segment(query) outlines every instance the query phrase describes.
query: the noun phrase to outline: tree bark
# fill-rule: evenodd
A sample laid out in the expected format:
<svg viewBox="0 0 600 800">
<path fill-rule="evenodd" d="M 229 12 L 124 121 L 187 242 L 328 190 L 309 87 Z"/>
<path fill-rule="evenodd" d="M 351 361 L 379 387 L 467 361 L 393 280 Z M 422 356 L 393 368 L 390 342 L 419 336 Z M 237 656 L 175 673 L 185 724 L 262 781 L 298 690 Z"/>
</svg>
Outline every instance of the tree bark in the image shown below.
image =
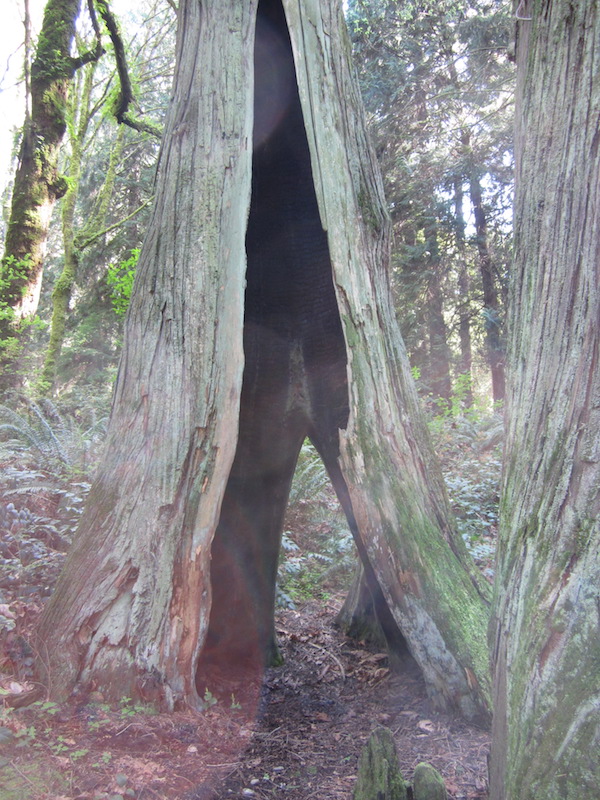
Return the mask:
<svg viewBox="0 0 600 800">
<path fill-rule="evenodd" d="M 490 800 L 532 800 L 536 798 L 583 800 L 598 796 L 600 752 L 600 640 L 598 636 L 600 568 L 600 454 L 598 432 L 600 425 L 600 269 L 598 188 L 600 175 L 598 123 L 600 119 L 600 12 L 596 3 L 536 0 L 518 24 L 518 65 L 516 150 L 517 168 L 515 260 L 510 309 L 508 421 L 493 624 L 495 713 L 493 726 Z"/>
<path fill-rule="evenodd" d="M 299 6 L 285 3 L 297 62 L 304 66 L 297 73 L 313 161 L 313 172 L 322 221 L 327 230 L 338 303 L 348 349 L 348 382 L 350 394 L 350 416 L 346 430 L 340 431 L 341 468 L 348 490 L 362 560 L 373 569 L 387 604 L 424 674 L 431 697 L 441 706 L 458 708 L 468 717 L 486 713 L 487 653 L 481 634 L 488 621 L 480 583 L 460 537 L 456 536 L 441 473 L 433 452 L 393 308 L 389 283 L 390 227 L 376 158 L 366 136 L 362 103 L 350 63 L 350 44 L 339 6 L 327 3 L 319 15 L 311 2 Z"/>
<path fill-rule="evenodd" d="M 470 293 L 469 289 L 470 285 L 466 255 L 465 223 L 463 209 L 464 192 L 461 178 L 455 178 L 454 185 L 455 232 L 458 255 L 459 324 L 460 358 L 458 366 L 458 372 L 466 380 L 464 399 L 465 406 L 470 409 L 473 405 L 471 316 L 469 307 Z"/>
<path fill-rule="evenodd" d="M 85 68 L 83 77 L 71 100 L 68 116 L 70 120 L 69 138 L 71 147 L 68 171 L 68 189 L 64 197 L 61 208 L 62 234 L 64 254 L 63 268 L 52 293 L 52 314 L 50 326 L 50 336 L 38 388 L 41 394 L 52 394 L 54 388 L 68 321 L 71 298 L 76 282 L 80 256 L 87 246 L 103 233 L 110 201 L 113 191 L 117 168 L 123 148 L 123 127 L 119 127 L 116 140 L 111 150 L 108 164 L 92 215 L 87 218 L 83 230 L 77 231 L 75 221 L 76 206 L 80 190 L 80 181 L 86 135 L 91 120 L 100 107 L 90 107 L 92 83 L 96 66 L 92 64 Z"/>
<path fill-rule="evenodd" d="M 407 800 L 407 788 L 400 768 L 399 761 L 392 732 L 386 728 L 376 728 L 371 735 L 360 756 L 357 779 L 353 794 L 353 800 L 371 800 L 375 797 L 379 800 Z"/>
<path fill-rule="evenodd" d="M 199 647 L 204 639 L 210 606 L 210 546 L 235 448 L 242 369 L 244 235 L 250 196 L 252 40 L 256 4 L 207 0 L 180 4 L 175 91 L 167 121 L 157 180 L 157 194 L 148 233 L 140 255 L 113 404 L 106 449 L 74 546 L 39 628 L 43 657 L 42 669 L 56 696 L 96 681 L 108 698 L 144 697 L 171 707 L 183 703 L 198 706 L 194 674 Z"/>
<path fill-rule="evenodd" d="M 219 549 L 221 544 L 258 557 L 234 562 L 232 568 L 258 586 L 272 570 L 258 559 L 272 559 L 272 544 L 215 537 L 212 588 L 210 578 L 211 541 L 236 489 L 231 480 L 240 415 L 243 340 L 252 343 L 252 329 L 243 332 L 244 247 L 251 188 L 253 39 L 256 2 L 209 0 L 181 3 L 175 88 L 163 143 L 154 212 L 139 263 L 104 458 L 67 565 L 38 629 L 43 667 L 56 695 L 95 683 L 109 696 L 143 696 L 168 705 L 199 703 L 194 672 L 207 630 L 212 595 L 222 597 L 221 579 L 227 579 Z M 394 315 L 388 279 L 390 227 L 375 157 L 366 137 L 362 105 L 351 65 L 351 48 L 339 3 L 284 0 L 321 224 L 326 231 L 337 304 L 346 347 L 349 418 L 335 446 L 341 457 L 326 461 L 354 533 L 363 561 L 422 669 L 434 702 L 472 717 L 487 714 L 489 691 L 485 590 L 453 524 L 441 474 L 434 457 Z M 284 387 L 295 399 L 305 394 L 302 378 L 297 385 Z M 274 474 L 278 495 L 285 491 L 285 476 Z M 269 622 L 248 618 L 264 636 Z M 235 607 L 222 616 L 235 617 Z"/>
<path fill-rule="evenodd" d="M 441 267 L 438 242 L 437 217 L 435 210 L 431 209 L 430 215 L 425 224 L 424 229 L 425 240 L 428 253 L 427 312 L 429 339 L 429 360 L 427 372 L 424 376 L 427 384 L 430 388 L 434 400 L 441 398 L 449 403 L 452 395 L 452 385 L 450 373 L 450 351 L 447 340 L 447 328 L 445 324 L 441 275 Z"/>
<path fill-rule="evenodd" d="M 500 311 L 493 261 L 489 248 L 487 230 L 487 221 L 483 203 L 479 176 L 472 172 L 470 179 L 470 195 L 475 221 L 476 237 L 483 291 L 483 309 L 485 317 L 486 345 L 488 362 L 491 371 L 493 400 L 497 403 L 503 401 L 505 396 L 504 349 L 502 345 Z"/>
<path fill-rule="evenodd" d="M 69 165 L 69 185 L 63 201 L 61 210 L 64 257 L 63 268 L 52 293 L 52 313 L 50 329 L 50 336 L 40 380 L 40 391 L 45 394 L 51 393 L 54 385 L 57 367 L 64 339 L 70 301 L 76 278 L 79 255 L 75 242 L 75 209 L 78 196 L 83 154 L 83 143 L 89 121 L 90 100 L 94 71 L 93 66 L 86 69 L 81 84 L 75 92 L 75 102 L 71 101 L 66 117 L 70 117 L 70 138 L 71 151 Z"/>
</svg>

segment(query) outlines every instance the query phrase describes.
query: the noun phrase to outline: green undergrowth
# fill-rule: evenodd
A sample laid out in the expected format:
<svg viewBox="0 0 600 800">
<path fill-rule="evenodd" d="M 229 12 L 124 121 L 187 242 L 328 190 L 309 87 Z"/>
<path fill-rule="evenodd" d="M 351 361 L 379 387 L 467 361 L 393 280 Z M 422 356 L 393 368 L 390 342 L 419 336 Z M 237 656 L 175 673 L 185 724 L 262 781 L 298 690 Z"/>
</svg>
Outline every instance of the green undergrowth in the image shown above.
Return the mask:
<svg viewBox="0 0 600 800">
<path fill-rule="evenodd" d="M 330 593 L 347 591 L 358 559 L 349 529 L 322 462 L 312 445 L 307 441 L 302 448 L 293 482 L 283 536 L 278 575 L 278 602 L 280 606 L 292 607 L 311 598 L 326 599 Z M 458 403 L 430 417 L 429 423 L 435 449 L 440 460 L 452 508 L 456 517 L 457 526 L 476 564 L 488 580 L 493 580 L 497 530 L 503 432 L 502 415 L 473 408 L 465 410 Z"/>
<path fill-rule="evenodd" d="M 106 419 L 92 406 L 86 407 L 82 404 L 77 408 L 60 407 L 48 400 L 17 399 L 0 407 L 0 604 L 5 589 L 23 599 L 38 594 L 42 597 L 49 595 L 63 563 L 80 519 L 91 483 L 91 477 L 101 451 L 106 429 Z M 0 621 L 0 631 L 10 624 L 10 620 Z"/>
<path fill-rule="evenodd" d="M 7 585 L 18 581 L 26 592 L 47 570 L 49 579 L 56 572 L 71 541 L 83 509 L 106 430 L 106 410 L 86 399 L 61 403 L 21 398 L 0 406 L 0 527 L 2 535 L 0 562 Z M 313 598 L 325 599 L 331 594 L 346 591 L 358 559 L 352 537 L 324 467 L 314 447 L 307 441 L 302 447 L 291 490 L 281 547 L 277 595 L 280 606 L 289 607 Z M 498 500 L 501 460 L 502 416 L 450 407 L 430 418 L 431 433 L 442 467 L 458 527 L 476 563 L 488 579 L 492 578 L 498 515 Z"/>
<path fill-rule="evenodd" d="M 282 541 L 278 574 L 277 601 L 281 607 L 293 607 L 312 598 L 325 599 L 332 593 L 347 590 L 357 562 L 357 557 L 352 536 L 323 464 L 313 446 L 307 440 L 303 445 L 292 485 Z"/>
<path fill-rule="evenodd" d="M 116 706 L 91 701 L 82 707 L 81 724 L 69 727 L 64 717 L 64 708 L 51 701 L 38 701 L 24 708 L 13 709 L 1 703 L 5 690 L 0 690 L 0 800 L 46 800 L 84 796 L 78 787 L 81 780 L 81 762 L 94 772 L 99 780 L 102 775 L 117 788 L 117 792 L 94 792 L 94 798 L 112 800 L 139 796 L 131 786 L 130 776 L 116 768 L 114 751 L 110 740 L 133 724 L 142 725 L 145 718 L 156 715 L 156 710 L 150 705 L 134 703 L 130 697 L 123 697 Z"/>
<path fill-rule="evenodd" d="M 433 416 L 429 423 L 435 449 L 440 459 L 450 500 L 456 519 L 458 529 L 476 563 L 490 581 L 493 577 L 493 564 L 495 555 L 498 520 L 500 484 L 502 459 L 503 419 L 500 413 L 486 413 L 472 409 L 458 409 Z"/>
</svg>

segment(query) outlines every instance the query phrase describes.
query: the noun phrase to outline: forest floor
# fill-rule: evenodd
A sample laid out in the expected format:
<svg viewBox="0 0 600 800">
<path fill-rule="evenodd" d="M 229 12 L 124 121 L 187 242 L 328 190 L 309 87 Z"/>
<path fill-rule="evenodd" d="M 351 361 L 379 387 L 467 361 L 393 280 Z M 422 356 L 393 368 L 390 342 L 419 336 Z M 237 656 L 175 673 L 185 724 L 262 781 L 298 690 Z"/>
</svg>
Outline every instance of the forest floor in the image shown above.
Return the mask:
<svg viewBox="0 0 600 800">
<path fill-rule="evenodd" d="M 419 670 L 410 661 L 392 672 L 386 655 L 345 637 L 332 623 L 339 604 L 330 599 L 326 604 L 312 601 L 297 609 L 278 612 L 277 627 L 285 665 L 268 671 L 261 686 L 251 686 L 222 700 L 206 692 L 207 708 L 203 713 L 158 714 L 125 698 L 117 709 L 106 706 L 99 695 L 56 707 L 40 698 L 35 705 L 17 709 L 5 708 L 0 729 L 0 800 L 124 800 L 129 797 L 147 800 L 215 800 L 223 798 L 351 799 L 359 755 L 371 731 L 382 724 L 393 731 L 403 775 L 409 781 L 417 762 L 428 761 L 441 772 L 451 799 L 473 800 L 486 798 L 486 761 L 489 733 L 431 708 Z M 3 611 L 17 615 L 16 634 L 4 638 L 2 688 L 12 693 L 28 687 L 17 679 L 19 660 L 28 661 L 27 633 L 42 607 L 34 599 L 13 601 Z"/>
<path fill-rule="evenodd" d="M 410 782 L 415 765 L 426 760 L 441 772 L 451 800 L 485 800 L 489 733 L 457 717 L 436 712 L 429 702 L 420 672 L 411 658 L 392 667 L 386 654 L 363 642 L 349 639 L 334 624 L 345 595 L 342 585 L 316 588 L 311 572 L 325 557 L 311 553 L 315 538 L 329 538 L 339 548 L 348 544 L 331 515 L 320 521 L 298 503 L 287 521 L 288 570 L 302 593 L 292 598 L 296 608 L 279 609 L 276 622 L 284 666 L 268 670 L 263 680 L 242 687 L 206 687 L 204 712 L 161 714 L 124 696 L 116 707 L 107 705 L 99 693 L 58 706 L 41 694 L 34 702 L 17 709 L 19 696 L 33 689 L 31 633 L 60 571 L 90 484 L 80 481 L 59 479 L 51 472 L 23 462 L 22 456 L 0 461 L 0 800 L 217 800 L 242 798 L 300 800 L 351 800 L 360 754 L 372 731 L 380 725 L 392 730 L 404 779 Z M 348 558 L 348 550 L 331 550 L 328 561 L 338 565 Z M 489 560 L 490 546 L 484 541 L 482 568 Z M 460 472 L 480 478 L 476 464 Z M 304 486 L 304 497 L 317 494 L 311 483 Z M 304 475 L 312 480 L 312 466 Z"/>
</svg>

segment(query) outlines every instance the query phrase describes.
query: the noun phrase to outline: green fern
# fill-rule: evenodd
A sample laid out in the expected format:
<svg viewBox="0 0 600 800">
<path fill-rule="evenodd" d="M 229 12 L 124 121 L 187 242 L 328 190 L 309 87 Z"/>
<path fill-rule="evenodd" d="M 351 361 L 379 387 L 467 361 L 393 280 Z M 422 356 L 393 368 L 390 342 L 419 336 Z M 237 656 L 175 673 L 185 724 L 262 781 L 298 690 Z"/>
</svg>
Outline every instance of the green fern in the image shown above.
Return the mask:
<svg viewBox="0 0 600 800">
<path fill-rule="evenodd" d="M 313 502 L 318 499 L 329 484 L 329 478 L 320 457 L 312 444 L 307 439 L 302 446 L 293 480 L 289 498 L 289 506 L 293 508 L 303 501 L 309 501 Z"/>
<path fill-rule="evenodd" d="M 72 416 L 65 416 L 51 400 L 45 399 L 38 402 L 26 401 L 24 410 L 19 412 L 5 405 L 0 406 L 0 450 L 5 457 L 15 454 L 27 452 L 30 458 L 41 467 L 62 472 L 71 472 L 76 469 L 84 468 L 89 460 L 89 450 L 101 440 L 105 431 L 105 420 L 89 419 L 83 428 Z"/>
</svg>

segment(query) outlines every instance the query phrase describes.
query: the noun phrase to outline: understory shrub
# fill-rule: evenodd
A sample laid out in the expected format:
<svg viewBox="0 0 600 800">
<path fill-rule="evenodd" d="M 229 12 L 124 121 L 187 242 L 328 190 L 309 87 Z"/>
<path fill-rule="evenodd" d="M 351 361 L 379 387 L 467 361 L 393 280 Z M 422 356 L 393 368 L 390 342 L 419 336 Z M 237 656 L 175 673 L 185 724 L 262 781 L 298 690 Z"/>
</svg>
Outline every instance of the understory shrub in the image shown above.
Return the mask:
<svg viewBox="0 0 600 800">
<path fill-rule="evenodd" d="M 493 563 L 495 555 L 502 456 L 503 420 L 501 414 L 483 414 L 470 409 L 470 413 L 437 415 L 430 426 L 436 450 L 440 458 L 451 503 L 456 517 L 458 529 L 475 561 L 488 579 L 493 578 Z"/>
<path fill-rule="evenodd" d="M 9 589 L 22 598 L 38 592 L 43 597 L 50 593 L 78 524 L 91 483 L 91 473 L 98 460 L 106 428 L 106 419 L 97 415 L 91 405 L 87 408 L 79 407 L 75 413 L 61 409 L 49 400 L 31 401 L 21 400 L 14 403 L 15 408 L 0 405 L 0 603 L 3 589 Z"/>
<path fill-rule="evenodd" d="M 307 440 L 302 447 L 292 485 L 282 541 L 278 576 L 277 599 L 279 606 L 294 607 L 296 603 L 313 598 L 326 598 L 330 592 L 344 590 L 348 585 L 357 561 L 354 543 L 345 518 L 320 457 L 312 445 Z"/>
</svg>

